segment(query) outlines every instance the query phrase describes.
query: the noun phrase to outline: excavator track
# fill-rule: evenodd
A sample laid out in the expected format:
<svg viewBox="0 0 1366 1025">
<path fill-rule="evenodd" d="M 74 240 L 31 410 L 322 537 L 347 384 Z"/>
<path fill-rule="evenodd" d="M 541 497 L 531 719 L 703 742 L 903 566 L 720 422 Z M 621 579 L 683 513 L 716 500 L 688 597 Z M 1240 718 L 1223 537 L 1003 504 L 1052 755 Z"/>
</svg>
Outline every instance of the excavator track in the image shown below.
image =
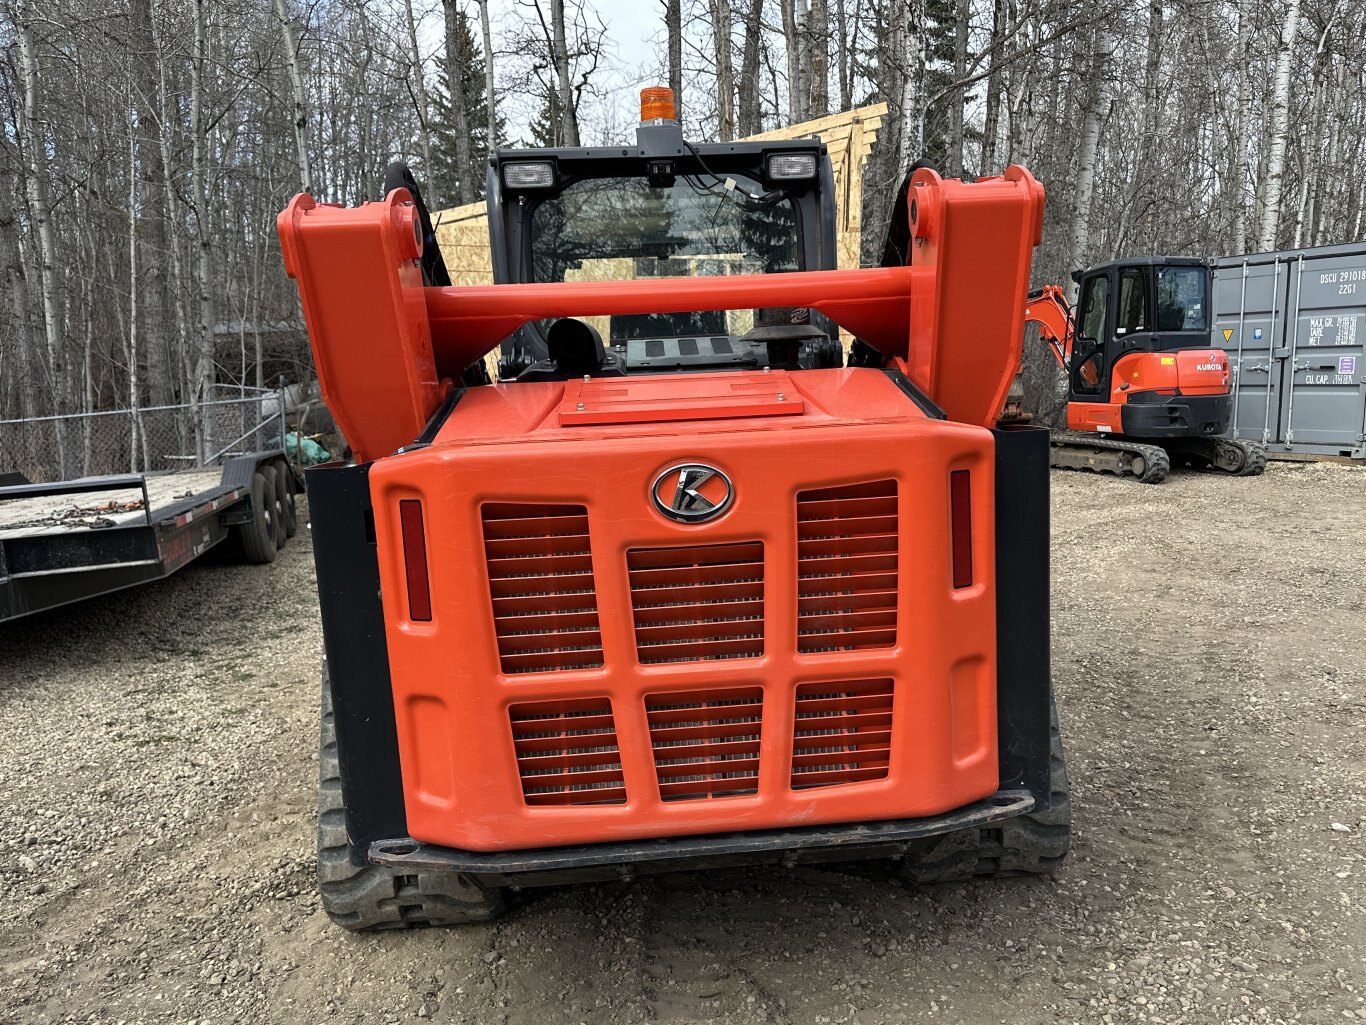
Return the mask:
<svg viewBox="0 0 1366 1025">
<path fill-rule="evenodd" d="M 1197 469 L 1217 471 L 1236 476 L 1258 476 L 1266 470 L 1266 451 L 1264 447 L 1253 442 L 1215 438 L 1171 439 L 1163 443 L 1173 461 L 1180 465 L 1188 465 Z"/>
<path fill-rule="evenodd" d="M 1120 439 L 1103 438 L 1081 432 L 1053 431 L 1051 438 L 1051 465 L 1058 468 L 1084 470 L 1134 479 L 1140 483 L 1159 484 L 1166 480 L 1170 470 L 1170 460 L 1166 451 L 1158 446 Z"/>
</svg>

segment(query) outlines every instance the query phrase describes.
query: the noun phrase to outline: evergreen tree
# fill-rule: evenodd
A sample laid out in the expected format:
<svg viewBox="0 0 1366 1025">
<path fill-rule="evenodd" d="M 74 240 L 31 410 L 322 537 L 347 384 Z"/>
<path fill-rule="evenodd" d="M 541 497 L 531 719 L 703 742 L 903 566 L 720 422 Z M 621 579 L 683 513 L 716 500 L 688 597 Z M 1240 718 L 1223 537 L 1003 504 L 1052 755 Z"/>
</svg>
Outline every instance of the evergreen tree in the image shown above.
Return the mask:
<svg viewBox="0 0 1366 1025">
<path fill-rule="evenodd" d="M 558 96 L 553 89 L 547 89 L 543 97 L 541 109 L 534 120 L 528 126 L 528 136 L 520 142 L 520 146 L 533 147 L 553 147 L 558 145 L 561 118 L 560 107 Z"/>
<path fill-rule="evenodd" d="M 955 37 L 957 6 L 955 0 L 928 0 L 926 7 L 926 27 L 927 37 L 925 83 L 925 98 L 935 97 L 954 83 Z M 924 155 L 935 162 L 936 166 L 943 168 L 947 165 L 949 149 L 948 133 L 950 124 L 949 109 L 952 103 L 968 104 L 973 97 L 971 91 L 954 91 L 945 94 L 927 111 L 924 127 Z M 979 138 L 981 133 L 968 129 L 964 134 L 969 138 Z"/>
<path fill-rule="evenodd" d="M 488 134 L 488 98 L 485 93 L 484 57 L 477 43 L 467 16 L 463 11 L 457 11 L 461 75 L 458 86 L 465 100 L 470 130 L 470 167 L 457 167 L 450 99 L 452 84 L 445 75 L 433 94 L 433 138 L 437 145 L 433 154 L 437 177 L 454 194 L 455 184 L 465 178 L 471 178 L 476 196 L 484 196 L 485 176 L 490 149 Z M 498 116 L 497 129 L 501 137 L 504 130 L 503 118 Z"/>
</svg>

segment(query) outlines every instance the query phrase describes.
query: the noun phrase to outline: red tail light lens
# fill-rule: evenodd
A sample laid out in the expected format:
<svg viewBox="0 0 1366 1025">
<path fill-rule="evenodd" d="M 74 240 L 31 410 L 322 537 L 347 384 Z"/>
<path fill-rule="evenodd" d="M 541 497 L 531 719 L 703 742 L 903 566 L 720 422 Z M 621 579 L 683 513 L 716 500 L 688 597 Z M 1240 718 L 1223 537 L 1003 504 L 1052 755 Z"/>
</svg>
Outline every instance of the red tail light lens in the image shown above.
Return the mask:
<svg viewBox="0 0 1366 1025">
<path fill-rule="evenodd" d="M 417 500 L 401 500 L 399 504 L 401 528 L 407 583 L 409 618 L 415 621 L 430 621 L 432 617 L 424 532 L 422 504 Z"/>
<path fill-rule="evenodd" d="M 951 471 L 950 484 L 952 544 L 952 564 L 953 586 L 957 589 L 972 586 L 973 580 L 971 522 L 971 494 L 970 471 L 966 470 Z"/>
</svg>

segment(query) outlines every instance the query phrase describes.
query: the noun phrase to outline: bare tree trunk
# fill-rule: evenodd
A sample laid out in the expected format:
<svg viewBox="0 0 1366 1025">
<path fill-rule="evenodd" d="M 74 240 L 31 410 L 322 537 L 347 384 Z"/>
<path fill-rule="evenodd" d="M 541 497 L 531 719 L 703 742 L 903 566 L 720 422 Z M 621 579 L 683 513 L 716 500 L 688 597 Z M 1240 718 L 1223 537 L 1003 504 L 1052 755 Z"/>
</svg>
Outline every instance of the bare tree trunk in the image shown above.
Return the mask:
<svg viewBox="0 0 1366 1025">
<path fill-rule="evenodd" d="M 735 84 L 731 58 L 731 17 L 729 0 L 708 0 L 713 33 L 717 102 L 717 132 L 719 141 L 729 141 L 734 138 L 735 126 L 734 106 Z"/>
<path fill-rule="evenodd" d="M 807 42 L 806 49 L 810 83 L 807 117 L 821 117 L 829 112 L 829 50 L 830 32 L 827 0 L 811 0 L 806 33 Z"/>
<path fill-rule="evenodd" d="M 182 245 L 183 211 L 176 189 L 166 188 L 162 193 L 167 231 L 167 251 L 170 262 L 169 288 L 176 344 L 172 350 L 175 365 L 169 369 L 178 374 L 173 389 L 173 398 L 177 401 L 183 400 L 188 392 L 191 379 L 189 358 L 186 347 L 190 339 L 189 318 L 186 305 L 188 291 Z M 163 165 L 171 168 L 171 145 L 167 128 L 172 103 L 166 81 L 165 61 L 160 61 L 158 81 L 159 139 Z M 183 422 L 177 422 L 178 440 L 183 447 L 187 439 Z"/>
<path fill-rule="evenodd" d="M 214 376 L 214 330 L 212 296 L 212 233 L 210 225 L 207 138 L 209 129 L 204 120 L 205 77 L 209 64 L 205 0 L 192 0 L 194 19 L 194 47 L 191 66 L 192 187 L 196 228 L 198 320 L 191 366 L 189 397 L 196 438 L 196 450 L 201 459 L 210 455 L 209 419 L 202 404 L 212 398 L 211 389 Z"/>
<path fill-rule="evenodd" d="M 294 118 L 292 122 L 300 179 L 300 191 L 311 193 L 314 188 L 307 135 L 308 117 L 306 97 L 298 61 L 298 50 L 287 8 L 287 0 L 275 0 L 275 11 L 280 30 L 282 50 L 290 78 Z"/>
<path fill-rule="evenodd" d="M 849 110 L 852 106 L 852 83 L 853 77 L 851 63 L 856 50 L 850 37 L 850 21 L 846 7 L 847 0 L 835 0 L 835 11 L 838 55 L 837 66 L 840 110 Z M 855 0 L 854 23 L 854 31 L 856 34 L 859 20 L 859 0 Z"/>
<path fill-rule="evenodd" d="M 552 54 L 559 96 L 560 138 L 562 145 L 576 147 L 580 144 L 576 106 L 571 86 L 569 60 L 566 35 L 565 0 L 551 0 L 552 30 Z"/>
<path fill-rule="evenodd" d="M 456 154 L 457 175 L 456 198 L 461 205 L 475 202 L 479 183 L 476 179 L 471 147 L 469 118 L 463 84 L 463 69 L 469 55 L 460 53 L 459 8 L 456 0 L 442 0 L 444 16 L 446 68 Z M 426 155 L 429 179 L 432 183 L 434 195 L 445 196 L 444 190 L 437 188 L 431 168 L 430 156 Z M 411 0 L 404 0 L 409 16 L 409 25 L 413 25 Z M 414 27 L 413 44 L 416 52 L 416 36 Z M 424 145 L 427 137 L 424 132 Z"/>
<path fill-rule="evenodd" d="M 760 122 L 760 101 L 759 64 L 763 27 L 762 20 L 763 0 L 752 0 L 744 16 L 744 31 L 739 93 L 738 133 L 742 137 L 759 133 L 762 129 Z"/>
<path fill-rule="evenodd" d="M 682 27 L 681 0 L 666 0 L 665 12 L 668 58 L 668 72 L 669 86 L 673 93 L 678 114 L 682 115 Z"/>
<path fill-rule="evenodd" d="M 38 383 L 32 357 L 35 350 L 32 310 L 24 264 L 19 220 L 11 202 L 11 194 L 8 187 L 0 185 L 0 234 L 3 238 L 3 249 L 0 254 L 0 278 L 4 279 L 11 299 L 12 321 L 12 335 L 16 344 L 16 367 L 12 373 L 4 375 L 5 381 L 18 380 L 19 417 L 37 416 L 40 405 Z M 7 140 L 0 140 L 0 150 L 9 151 Z"/>
<path fill-rule="evenodd" d="M 1343 117 L 1333 102 L 1328 102 L 1325 115 L 1330 125 L 1330 137 L 1326 161 L 1327 173 L 1315 178 L 1313 193 L 1313 214 L 1311 220 L 1311 245 L 1325 244 L 1322 231 L 1325 203 L 1325 194 L 1342 175 L 1340 170 L 1341 146 L 1343 135 Z M 1344 96 L 1346 68 L 1341 64 L 1337 67 L 1331 95 L 1336 98 Z"/>
<path fill-rule="evenodd" d="M 1003 76 L 1002 61 L 1005 26 L 1002 22 L 1007 0 L 994 0 L 991 32 L 989 43 L 989 60 L 981 158 L 978 174 L 987 175 L 995 174 Z"/>
<path fill-rule="evenodd" d="M 1090 73 L 1085 110 L 1079 138 L 1077 171 L 1074 190 L 1073 233 L 1067 263 L 1068 270 L 1081 268 L 1089 253 L 1091 202 L 1095 178 L 1101 123 L 1107 104 L 1108 89 L 1106 81 L 1110 41 L 1104 29 L 1097 26 L 1092 35 Z M 1069 297 L 1075 299 L 1076 284 L 1069 281 Z"/>
<path fill-rule="evenodd" d="M 966 98 L 966 88 L 958 85 L 950 94 L 948 154 L 948 173 L 950 177 L 961 177 L 964 171 L 964 109 Z M 954 57 L 954 82 L 962 82 L 967 76 L 968 21 L 970 16 L 970 0 L 956 0 L 955 10 Z"/>
<path fill-rule="evenodd" d="M 926 50 L 926 0 L 901 0 L 895 31 L 898 41 L 897 52 L 900 66 L 896 69 L 901 79 L 898 108 L 899 126 L 897 162 L 897 177 L 903 175 L 913 162 L 923 156 L 924 142 L 924 117 Z"/>
<path fill-rule="evenodd" d="M 1281 210 L 1285 157 L 1289 119 L 1288 105 L 1291 65 L 1299 18 L 1300 0 L 1289 0 L 1274 74 L 1269 124 L 1270 136 L 1268 144 L 1266 172 L 1261 206 L 1262 214 L 1257 240 L 1257 251 L 1268 251 L 1274 249 Z"/>
<path fill-rule="evenodd" d="M 496 83 L 494 65 L 494 58 L 489 10 L 490 0 L 479 0 L 479 5 L 485 76 L 487 126 L 487 145 L 490 153 L 496 148 L 499 142 L 498 137 L 496 107 Z"/>
<path fill-rule="evenodd" d="M 41 306 L 43 318 L 43 341 L 48 389 L 57 411 L 66 411 L 67 382 L 62 342 L 59 286 L 55 269 L 56 253 L 44 155 L 47 151 L 38 58 L 33 35 L 32 12 L 28 3 L 23 1 L 18 8 L 18 28 L 20 68 L 23 79 L 23 115 L 19 122 L 27 163 L 25 181 L 29 206 L 37 242 Z M 58 454 L 64 467 L 66 463 L 64 451 Z M 62 435 L 58 435 L 60 448 Z"/>
<path fill-rule="evenodd" d="M 138 178 L 136 173 L 138 141 L 136 133 L 129 131 L 129 191 L 128 244 L 130 299 L 127 326 L 128 402 L 132 423 L 129 451 L 129 472 L 137 472 L 137 454 L 142 429 L 139 398 L 138 363 L 138 299 L 139 293 L 137 240 L 138 214 Z"/>
<path fill-rule="evenodd" d="M 157 58 L 152 26 L 151 0 L 131 0 L 129 9 L 130 53 L 136 94 L 132 105 L 137 117 L 136 150 L 130 157 L 141 174 L 140 203 L 136 210 L 144 266 L 142 270 L 147 375 L 146 388 L 152 404 L 168 404 L 174 393 L 172 377 L 173 351 L 168 333 L 170 300 L 165 271 L 166 243 L 165 203 L 166 171 L 160 144 L 161 128 L 156 98 L 158 90 Z M 137 258 L 139 254 L 135 249 L 129 258 Z"/>
<path fill-rule="evenodd" d="M 1248 43 L 1251 0 L 1237 0 L 1238 10 L 1236 51 L 1235 58 L 1237 66 L 1236 108 L 1232 166 L 1230 170 L 1230 196 L 1233 213 L 1234 251 L 1242 254 L 1247 248 L 1247 152 L 1249 127 L 1251 120 L 1251 92 L 1249 88 L 1249 62 Z"/>
<path fill-rule="evenodd" d="M 779 0 L 781 12 L 786 53 L 788 101 L 788 123 L 798 123 L 805 120 L 805 96 L 802 90 L 802 79 L 801 56 L 802 50 L 797 11 L 797 0 Z"/>
<path fill-rule="evenodd" d="M 1318 182 L 1322 175 L 1325 157 L 1331 162 L 1335 131 L 1325 124 L 1325 112 L 1328 105 L 1324 97 L 1328 87 L 1329 59 L 1325 59 L 1325 52 L 1338 8 L 1336 4 L 1328 17 L 1318 40 L 1312 60 L 1312 84 L 1309 108 L 1309 138 L 1320 140 L 1320 145 L 1313 147 L 1303 147 L 1300 196 L 1296 208 L 1293 248 L 1300 248 L 1304 234 L 1305 223 L 1311 197 L 1311 186 Z M 1323 141 L 1328 135 L 1327 154 Z"/>
<path fill-rule="evenodd" d="M 408 59 L 412 75 L 410 80 L 418 117 L 419 140 L 423 156 L 423 170 L 432 198 L 445 197 L 445 188 L 438 179 L 436 166 L 432 158 L 431 121 L 425 75 L 425 67 L 418 40 L 416 21 L 411 0 L 404 0 L 405 22 L 410 50 Z M 454 17 L 452 0 L 442 0 L 445 12 L 447 61 L 456 73 L 451 76 L 451 103 L 454 112 L 457 93 L 463 108 L 463 94 L 460 90 L 459 59 L 452 60 L 452 32 Z M 467 118 L 463 125 L 457 124 L 455 133 L 456 137 L 457 159 L 460 164 L 462 179 L 469 164 L 469 138 Z M 463 149 L 465 155 L 463 160 L 458 156 Z"/>
</svg>

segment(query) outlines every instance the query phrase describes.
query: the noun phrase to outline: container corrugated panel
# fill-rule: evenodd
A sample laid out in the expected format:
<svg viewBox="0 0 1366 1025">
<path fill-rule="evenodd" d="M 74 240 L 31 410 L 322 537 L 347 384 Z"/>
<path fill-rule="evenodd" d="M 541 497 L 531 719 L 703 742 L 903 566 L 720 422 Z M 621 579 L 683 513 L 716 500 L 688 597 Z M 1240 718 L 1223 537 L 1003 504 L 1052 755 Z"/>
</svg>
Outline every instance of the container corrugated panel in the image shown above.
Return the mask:
<svg viewBox="0 0 1366 1025">
<path fill-rule="evenodd" d="M 1366 458 L 1366 251 L 1365 243 L 1222 259 L 1215 266 L 1213 298 L 1215 321 L 1214 342 L 1229 352 L 1234 368 L 1234 412 L 1230 432 L 1234 436 L 1267 444 L 1272 450 Z"/>
</svg>

